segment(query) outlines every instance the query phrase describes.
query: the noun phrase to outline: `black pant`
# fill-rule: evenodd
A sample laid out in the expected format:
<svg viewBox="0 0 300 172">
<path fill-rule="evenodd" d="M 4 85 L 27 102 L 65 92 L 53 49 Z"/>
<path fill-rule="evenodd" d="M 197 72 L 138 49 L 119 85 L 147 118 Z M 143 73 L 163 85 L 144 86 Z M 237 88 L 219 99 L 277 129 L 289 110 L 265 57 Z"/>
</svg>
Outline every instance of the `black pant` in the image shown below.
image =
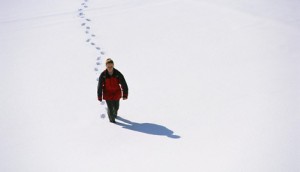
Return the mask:
<svg viewBox="0 0 300 172">
<path fill-rule="evenodd" d="M 115 117 L 116 119 L 119 108 L 119 100 L 106 100 L 107 105 L 108 109 L 108 114 L 110 122 L 115 122 Z"/>
</svg>

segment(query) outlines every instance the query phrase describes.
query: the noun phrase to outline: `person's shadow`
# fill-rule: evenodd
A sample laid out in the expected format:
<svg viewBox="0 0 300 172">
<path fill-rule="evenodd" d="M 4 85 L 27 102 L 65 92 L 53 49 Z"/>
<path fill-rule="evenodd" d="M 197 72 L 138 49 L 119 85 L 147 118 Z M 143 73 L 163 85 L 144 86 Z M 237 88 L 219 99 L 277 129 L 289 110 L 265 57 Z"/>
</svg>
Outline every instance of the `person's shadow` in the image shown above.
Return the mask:
<svg viewBox="0 0 300 172">
<path fill-rule="evenodd" d="M 159 125 L 151 123 L 136 123 L 118 116 L 116 119 L 117 119 L 116 124 L 123 127 L 123 128 L 139 132 L 147 134 L 163 136 L 167 136 L 167 137 L 175 139 L 179 139 L 181 137 L 177 135 L 174 135 L 174 132 L 171 130 L 161 125 Z"/>
</svg>

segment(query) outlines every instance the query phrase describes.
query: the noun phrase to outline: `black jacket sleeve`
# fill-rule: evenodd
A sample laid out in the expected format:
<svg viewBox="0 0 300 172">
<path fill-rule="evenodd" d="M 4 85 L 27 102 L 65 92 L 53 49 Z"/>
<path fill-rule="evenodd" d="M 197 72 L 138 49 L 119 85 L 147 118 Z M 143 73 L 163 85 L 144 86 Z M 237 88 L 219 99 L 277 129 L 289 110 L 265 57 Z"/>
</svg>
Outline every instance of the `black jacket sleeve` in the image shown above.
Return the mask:
<svg viewBox="0 0 300 172">
<path fill-rule="evenodd" d="M 122 73 L 119 73 L 119 76 L 121 77 L 119 77 L 122 90 L 123 94 L 123 98 L 128 98 L 128 86 L 124 77 Z"/>
<path fill-rule="evenodd" d="M 103 85 L 104 85 L 105 74 L 103 71 L 99 77 L 98 82 L 97 93 L 99 99 L 99 96 L 102 100 Z"/>
</svg>

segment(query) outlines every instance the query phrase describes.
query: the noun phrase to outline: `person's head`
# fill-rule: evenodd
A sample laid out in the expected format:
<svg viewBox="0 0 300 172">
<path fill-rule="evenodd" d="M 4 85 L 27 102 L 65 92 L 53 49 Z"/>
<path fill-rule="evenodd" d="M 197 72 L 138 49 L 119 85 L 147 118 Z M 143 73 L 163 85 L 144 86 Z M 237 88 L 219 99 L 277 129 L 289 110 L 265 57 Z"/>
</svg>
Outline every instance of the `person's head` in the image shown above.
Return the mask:
<svg viewBox="0 0 300 172">
<path fill-rule="evenodd" d="M 108 72 L 112 72 L 114 67 L 114 63 L 112 59 L 110 58 L 109 57 L 106 61 L 106 70 L 107 68 Z"/>
</svg>

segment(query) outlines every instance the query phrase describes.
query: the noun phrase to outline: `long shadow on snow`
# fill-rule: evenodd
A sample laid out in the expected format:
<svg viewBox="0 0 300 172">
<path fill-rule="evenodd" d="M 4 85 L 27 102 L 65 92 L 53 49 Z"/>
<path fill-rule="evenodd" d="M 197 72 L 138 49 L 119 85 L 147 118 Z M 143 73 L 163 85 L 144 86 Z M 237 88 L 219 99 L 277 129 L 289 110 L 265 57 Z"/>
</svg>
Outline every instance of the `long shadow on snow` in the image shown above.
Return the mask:
<svg viewBox="0 0 300 172">
<path fill-rule="evenodd" d="M 123 128 L 139 132 L 147 134 L 155 135 L 166 136 L 170 138 L 177 139 L 181 137 L 177 135 L 174 135 L 174 132 L 171 130 L 163 126 L 155 124 L 149 123 L 136 123 L 118 116 L 117 119 L 122 122 L 116 122 L 116 124 L 123 127 Z"/>
</svg>

